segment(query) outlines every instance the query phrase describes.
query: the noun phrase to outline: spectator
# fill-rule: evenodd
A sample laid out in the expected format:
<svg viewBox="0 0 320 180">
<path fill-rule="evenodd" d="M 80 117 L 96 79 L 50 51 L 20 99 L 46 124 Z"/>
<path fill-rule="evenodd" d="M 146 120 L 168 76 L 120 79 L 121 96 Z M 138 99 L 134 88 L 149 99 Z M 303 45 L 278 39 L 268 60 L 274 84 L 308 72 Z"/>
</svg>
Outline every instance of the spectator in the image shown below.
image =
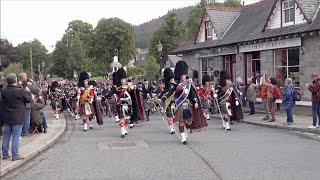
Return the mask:
<svg viewBox="0 0 320 180">
<path fill-rule="evenodd" d="M 263 84 L 266 74 L 261 78 L 261 79 L 259 87 L 260 91 L 260 93 L 262 101 L 263 107 L 265 110 L 266 116 L 262 119 L 264 120 L 268 120 L 270 119 L 269 112 L 268 103 L 267 92 L 268 90 L 266 89 L 268 89 L 266 85 Z"/>
<path fill-rule="evenodd" d="M 4 114 L 3 109 L 3 100 L 1 96 L 1 91 L 3 87 L 2 83 L 0 81 L 0 135 L 1 137 L 3 130 L 2 132 L 3 122 L 3 112 Z"/>
<path fill-rule="evenodd" d="M 39 89 L 35 82 L 31 79 L 28 79 L 27 74 L 23 72 L 19 74 L 19 86 L 25 88 L 23 87 L 28 87 L 30 90 L 32 94 L 38 94 L 40 90 Z M 27 102 L 26 107 L 27 108 L 25 112 L 26 112 L 23 127 L 21 136 L 28 136 L 29 134 L 30 123 L 31 111 L 31 104 Z"/>
<path fill-rule="evenodd" d="M 313 73 L 310 77 L 313 82 L 312 84 L 306 84 L 306 86 L 312 94 L 312 110 L 313 124 L 307 128 L 313 129 L 317 127 L 317 115 L 319 120 L 318 122 L 318 126 L 320 126 L 320 78 L 319 74 Z"/>
<path fill-rule="evenodd" d="M 19 88 L 18 85 L 17 78 L 16 74 L 12 73 L 7 75 L 7 80 L 8 86 L 2 89 L 1 94 L 3 101 L 3 106 L 4 116 L 4 133 L 2 145 L 2 151 L 3 159 L 7 159 L 11 157 L 8 152 L 9 148 L 10 138 L 12 134 L 12 161 L 19 160 L 25 159 L 19 153 L 19 139 L 22 129 L 24 121 L 26 110 L 26 103 L 30 103 L 31 101 L 30 89 L 27 87 L 23 88 Z"/>
<path fill-rule="evenodd" d="M 237 77 L 236 82 L 236 86 L 240 92 L 239 92 L 241 100 L 242 105 L 245 106 L 246 106 L 245 95 L 245 85 L 241 77 Z"/>
<path fill-rule="evenodd" d="M 41 126 L 43 123 L 43 121 L 41 117 L 41 110 L 45 107 L 45 103 L 42 97 L 43 96 L 34 96 L 34 94 L 32 99 L 31 106 L 31 123 L 37 126 L 38 126 L 42 127 Z M 43 129 L 46 131 L 46 128 Z"/>
<path fill-rule="evenodd" d="M 285 81 L 285 87 L 282 98 L 282 104 L 283 110 L 286 110 L 287 118 L 287 123 L 283 124 L 286 125 L 292 125 L 293 123 L 292 109 L 295 105 L 295 102 L 293 98 L 294 89 L 294 85 L 292 84 L 292 80 L 291 78 L 287 78 Z"/>
<path fill-rule="evenodd" d="M 256 91 L 256 86 L 250 77 L 247 81 L 248 85 L 247 93 L 246 98 L 246 99 L 249 103 L 250 111 L 250 115 L 253 116 L 255 115 L 255 108 L 254 104 L 256 101 L 257 92 Z"/>
<path fill-rule="evenodd" d="M 276 100 L 274 96 L 273 95 L 274 90 L 275 92 L 275 88 L 279 88 L 277 86 L 277 80 L 273 77 L 270 78 L 270 79 L 266 76 L 264 76 L 264 81 L 263 86 L 264 84 L 267 88 L 268 107 L 270 111 L 271 117 L 271 119 L 267 122 L 274 122 L 275 120 L 275 108 Z"/>
</svg>

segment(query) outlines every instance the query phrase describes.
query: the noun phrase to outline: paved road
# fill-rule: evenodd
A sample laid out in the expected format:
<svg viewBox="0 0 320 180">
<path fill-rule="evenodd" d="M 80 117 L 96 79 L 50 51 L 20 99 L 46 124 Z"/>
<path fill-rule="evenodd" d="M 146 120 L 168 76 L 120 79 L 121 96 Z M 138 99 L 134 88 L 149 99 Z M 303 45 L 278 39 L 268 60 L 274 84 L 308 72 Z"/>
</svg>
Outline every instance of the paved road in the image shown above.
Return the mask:
<svg viewBox="0 0 320 180">
<path fill-rule="evenodd" d="M 95 129 L 85 132 L 81 131 L 81 125 L 76 132 L 76 122 L 68 116 L 68 129 L 66 133 L 58 143 L 44 153 L 3 179 L 106 179 L 128 180 L 145 179 L 179 179 L 183 180 L 192 179 L 207 180 L 224 179 L 228 180 L 235 179 L 252 179 L 256 180 L 265 179 L 319 179 L 320 158 L 319 154 L 320 146 L 320 138 L 280 129 L 265 128 L 246 124 L 237 124 L 233 126 L 231 132 L 225 134 L 221 127 L 220 121 L 216 119 L 209 121 L 209 127 L 206 131 L 189 135 L 189 144 L 186 146 L 179 143 L 176 135 L 169 134 L 167 129 L 160 117 L 153 115 L 151 121 L 137 125 L 133 130 L 129 130 L 129 134 L 125 139 L 121 139 L 118 125 L 109 120 L 102 126 L 94 126 Z M 146 143 L 147 147 L 116 149 L 107 149 L 110 142 L 116 143 L 121 141 L 141 141 Z"/>
</svg>

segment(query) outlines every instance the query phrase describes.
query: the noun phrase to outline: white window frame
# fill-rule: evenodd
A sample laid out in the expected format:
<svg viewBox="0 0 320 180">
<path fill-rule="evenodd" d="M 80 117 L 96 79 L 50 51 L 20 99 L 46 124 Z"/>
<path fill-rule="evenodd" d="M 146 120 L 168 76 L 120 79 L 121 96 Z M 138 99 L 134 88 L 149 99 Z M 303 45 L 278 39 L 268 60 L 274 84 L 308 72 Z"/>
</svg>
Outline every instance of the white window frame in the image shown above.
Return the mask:
<svg viewBox="0 0 320 180">
<path fill-rule="evenodd" d="M 210 21 L 206 21 L 205 23 L 206 37 L 207 35 L 206 39 L 212 38 L 213 36 L 212 23 Z"/>
<path fill-rule="evenodd" d="M 299 59 L 299 65 L 297 65 L 289 66 L 289 49 L 295 49 L 293 48 L 286 48 L 288 49 L 284 49 L 286 50 L 287 64 L 286 66 L 276 66 L 276 51 L 275 49 L 273 53 L 274 55 L 274 78 L 276 75 L 276 68 L 281 68 L 285 67 L 286 69 L 286 77 L 289 77 L 289 68 L 294 67 L 299 67 L 299 72 L 300 70 L 300 56 Z M 300 86 L 295 86 L 296 89 L 299 89 L 301 85 L 301 81 L 299 82 Z M 281 88 L 283 88 L 282 84 L 281 83 Z"/>
<path fill-rule="evenodd" d="M 285 26 L 294 25 L 295 23 L 295 14 L 294 14 L 294 18 L 292 21 L 290 18 L 291 17 L 290 14 L 290 10 L 293 9 L 294 9 L 294 13 L 295 13 L 295 11 L 296 5 L 294 0 L 286 0 L 282 1 L 282 18 L 283 26 Z M 289 12 L 289 22 L 285 22 L 286 18 L 285 14 L 286 12 L 287 11 Z M 293 7 L 290 7 L 290 1 L 294 2 L 293 3 Z M 286 9 L 284 6 L 285 3 L 288 3 L 288 7 Z"/>
</svg>

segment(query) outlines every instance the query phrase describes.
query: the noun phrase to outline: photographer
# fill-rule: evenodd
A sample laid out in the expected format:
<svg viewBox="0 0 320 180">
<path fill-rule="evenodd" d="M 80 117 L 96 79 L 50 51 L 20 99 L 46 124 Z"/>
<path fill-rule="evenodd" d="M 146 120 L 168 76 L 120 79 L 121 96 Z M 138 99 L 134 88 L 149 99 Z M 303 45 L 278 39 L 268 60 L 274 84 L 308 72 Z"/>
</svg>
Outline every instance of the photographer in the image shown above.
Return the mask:
<svg viewBox="0 0 320 180">
<path fill-rule="evenodd" d="M 24 88 L 28 87 L 33 95 L 38 94 L 40 90 L 39 88 L 33 80 L 28 78 L 26 72 L 25 74 L 24 72 L 19 74 L 19 85 L 17 86 Z M 31 105 L 32 104 L 28 103 L 26 105 L 27 110 L 26 108 L 25 118 L 22 131 L 22 136 L 29 136 L 30 121 L 31 111 Z"/>
<path fill-rule="evenodd" d="M 45 103 L 42 96 L 36 95 L 32 95 L 31 107 L 31 123 L 37 126 L 41 126 L 43 123 L 40 112 L 45 106 Z M 46 127 L 44 124 L 44 134 L 46 131 Z"/>
<path fill-rule="evenodd" d="M 1 94 L 3 101 L 3 111 L 7 113 L 3 113 L 4 127 L 4 134 L 2 144 L 2 151 L 3 159 L 7 159 L 11 157 L 8 152 L 9 150 L 9 146 L 11 135 L 12 137 L 12 161 L 25 159 L 19 154 L 19 136 L 20 136 L 24 121 L 24 117 L 26 113 L 26 103 L 30 103 L 31 101 L 30 89 L 28 87 L 22 88 L 18 87 L 17 77 L 15 73 L 11 73 L 7 75 L 7 80 L 8 86 L 1 90 Z"/>
</svg>

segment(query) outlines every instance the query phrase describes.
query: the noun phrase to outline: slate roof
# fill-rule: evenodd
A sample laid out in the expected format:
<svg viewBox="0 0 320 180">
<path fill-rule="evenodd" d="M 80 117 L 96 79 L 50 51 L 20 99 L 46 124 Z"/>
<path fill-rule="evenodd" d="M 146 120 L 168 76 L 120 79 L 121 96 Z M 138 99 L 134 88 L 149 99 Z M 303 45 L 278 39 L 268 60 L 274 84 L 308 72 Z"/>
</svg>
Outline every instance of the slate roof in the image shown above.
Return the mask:
<svg viewBox="0 0 320 180">
<path fill-rule="evenodd" d="M 218 38 L 221 38 L 226 31 L 239 15 L 241 13 L 241 9 L 239 8 L 230 8 L 218 7 L 214 6 L 212 7 L 207 7 L 206 10 L 207 13 L 214 29 L 216 33 Z"/>
<path fill-rule="evenodd" d="M 181 57 L 174 55 L 168 55 L 168 59 L 173 63 L 174 67 L 178 61 L 182 60 L 182 57 Z"/>
<path fill-rule="evenodd" d="M 244 9 L 240 15 L 217 45 L 223 45 L 236 43 L 240 42 L 249 41 L 253 40 L 259 37 L 263 29 L 265 22 L 266 22 L 270 12 L 272 9 L 274 1 L 272 0 L 265 0 L 267 1 L 262 1 L 258 3 L 251 5 Z"/>
<path fill-rule="evenodd" d="M 308 19 L 308 20 L 312 21 L 314 16 L 316 13 L 320 3 L 320 0 L 296 0 L 302 9 L 303 13 L 305 14 Z"/>
<path fill-rule="evenodd" d="M 292 34 L 311 31 L 320 30 L 320 9 L 316 15 L 317 10 L 312 7 L 319 7 L 320 0 L 297 0 L 302 10 L 311 22 L 315 16 L 316 17 L 312 23 L 296 25 L 292 26 L 288 26 L 275 29 L 268 29 L 263 32 L 264 26 L 268 19 L 269 14 L 273 10 L 273 6 L 276 0 L 261 0 L 263 1 L 246 6 L 241 13 L 224 35 L 221 39 L 214 41 L 207 41 L 195 44 L 191 41 L 185 43 L 180 46 L 173 51 L 176 53 L 209 47 L 214 47 L 240 43 L 243 42 L 248 42 L 256 40 L 263 39 Z M 216 17 L 212 17 L 212 21 L 213 19 Z"/>
<path fill-rule="evenodd" d="M 314 20 L 308 28 L 307 31 L 309 31 L 320 30 L 320 10 L 319 10 Z"/>
</svg>

